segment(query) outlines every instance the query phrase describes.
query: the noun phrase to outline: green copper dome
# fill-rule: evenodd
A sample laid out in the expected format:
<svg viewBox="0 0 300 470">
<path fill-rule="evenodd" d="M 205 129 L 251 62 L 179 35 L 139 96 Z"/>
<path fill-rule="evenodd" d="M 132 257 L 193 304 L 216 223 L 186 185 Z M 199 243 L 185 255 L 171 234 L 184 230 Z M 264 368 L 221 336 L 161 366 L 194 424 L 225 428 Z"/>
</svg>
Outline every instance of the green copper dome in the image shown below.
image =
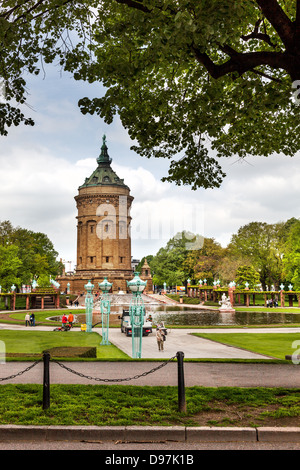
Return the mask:
<svg viewBox="0 0 300 470">
<path fill-rule="evenodd" d="M 101 148 L 101 152 L 97 160 L 98 166 L 95 170 L 90 177 L 86 178 L 84 184 L 79 187 L 79 189 L 81 188 L 97 186 L 117 186 L 128 187 L 124 184 L 124 180 L 119 178 L 113 170 L 110 165 L 112 160 L 108 154 L 108 149 L 106 143 L 106 137 L 104 134 L 103 139 L 103 143 Z"/>
</svg>

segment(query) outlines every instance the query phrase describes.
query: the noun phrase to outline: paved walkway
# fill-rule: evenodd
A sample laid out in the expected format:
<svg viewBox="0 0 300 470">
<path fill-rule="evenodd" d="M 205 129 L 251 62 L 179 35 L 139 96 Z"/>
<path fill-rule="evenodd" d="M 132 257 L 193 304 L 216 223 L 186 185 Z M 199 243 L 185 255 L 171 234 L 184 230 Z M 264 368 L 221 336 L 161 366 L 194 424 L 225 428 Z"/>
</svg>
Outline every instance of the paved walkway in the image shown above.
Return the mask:
<svg viewBox="0 0 300 470">
<path fill-rule="evenodd" d="M 68 362 L 58 363 L 51 360 L 50 367 L 50 384 L 126 385 L 139 386 L 178 386 L 178 373 L 176 361 L 166 362 L 164 366 L 158 369 L 162 362 L 78 362 Z M 300 381 L 299 366 L 291 364 L 271 364 L 227 363 L 195 363 L 185 362 L 184 367 L 185 386 L 222 387 L 271 387 L 300 388 Z M 41 362 L 23 374 L 1 382 L 1 384 L 15 383 L 43 383 L 43 363 Z M 33 363 L 15 362 L 0 364 L 0 379 L 15 375 L 24 370 Z M 60 364 L 72 370 L 69 370 L 59 365 Z"/>
<path fill-rule="evenodd" d="M 186 358 L 232 359 L 273 359 L 273 358 L 241 349 L 194 336 L 193 333 L 241 333 L 291 333 L 300 334 L 300 328 L 292 327 L 294 328 L 285 327 L 287 328 L 257 328 L 233 329 L 229 328 L 225 329 L 210 329 L 204 328 L 194 329 L 168 329 L 168 333 L 164 345 L 166 349 L 162 352 L 158 351 L 155 334 L 155 329 L 149 336 L 143 337 L 142 344 L 142 359 L 148 359 L 160 358 L 163 359 L 173 357 L 179 351 L 183 351 Z M 120 331 L 120 328 L 109 328 L 109 341 L 128 355 L 132 357 L 132 339 Z M 0 331 L 4 329 L 24 330 L 33 332 L 36 331 L 52 331 L 54 327 L 45 326 L 27 327 L 19 325 L 0 324 Z M 102 329 L 96 327 L 92 330 L 97 332 L 101 335 Z M 71 334 L 79 329 L 75 328 L 67 333 Z"/>
<path fill-rule="evenodd" d="M 152 359 L 155 358 L 173 357 L 179 351 L 183 351 L 186 358 L 226 358 L 255 359 L 267 358 L 264 356 L 240 349 L 224 345 L 205 339 L 194 336 L 192 333 L 203 332 L 208 332 L 211 330 L 195 329 L 169 329 L 164 344 L 164 351 L 160 352 L 157 345 L 155 331 L 147 337 L 143 337 L 142 344 L 142 358 Z M 119 329 L 110 329 L 109 334 L 110 341 L 120 349 L 130 356 L 132 355 L 132 341 L 131 337 L 126 337 L 125 334 L 121 334 Z"/>
</svg>

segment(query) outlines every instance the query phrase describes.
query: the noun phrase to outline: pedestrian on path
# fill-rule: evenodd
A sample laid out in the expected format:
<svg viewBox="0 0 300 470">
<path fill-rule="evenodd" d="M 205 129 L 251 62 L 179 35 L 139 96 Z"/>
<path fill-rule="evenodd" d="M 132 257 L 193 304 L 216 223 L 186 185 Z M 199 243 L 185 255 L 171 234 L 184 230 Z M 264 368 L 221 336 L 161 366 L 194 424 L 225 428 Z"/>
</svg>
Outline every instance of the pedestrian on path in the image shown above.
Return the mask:
<svg viewBox="0 0 300 470">
<path fill-rule="evenodd" d="M 25 316 L 25 326 L 28 327 L 26 326 L 30 325 L 30 316 L 28 312 Z"/>
<path fill-rule="evenodd" d="M 30 317 L 30 324 L 31 326 L 35 326 L 35 316 L 33 312 Z"/>
<path fill-rule="evenodd" d="M 164 342 L 165 336 L 163 330 L 161 328 L 157 328 L 156 333 L 156 337 L 158 346 L 158 350 L 160 351 L 164 351 Z"/>
</svg>

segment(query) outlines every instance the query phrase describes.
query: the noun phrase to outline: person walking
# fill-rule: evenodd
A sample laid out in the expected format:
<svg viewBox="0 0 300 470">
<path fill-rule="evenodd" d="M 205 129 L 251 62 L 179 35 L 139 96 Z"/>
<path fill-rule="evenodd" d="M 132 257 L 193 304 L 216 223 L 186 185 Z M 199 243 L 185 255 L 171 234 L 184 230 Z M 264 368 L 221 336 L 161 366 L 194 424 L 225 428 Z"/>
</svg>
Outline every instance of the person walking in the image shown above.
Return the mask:
<svg viewBox="0 0 300 470">
<path fill-rule="evenodd" d="M 164 351 L 164 333 L 162 329 L 161 328 L 157 328 L 156 333 L 156 337 L 158 346 L 158 350 L 160 351 Z"/>
<path fill-rule="evenodd" d="M 33 312 L 30 316 L 30 324 L 31 326 L 35 326 L 35 316 Z"/>
<path fill-rule="evenodd" d="M 26 326 L 30 325 L 30 316 L 28 312 L 25 316 L 25 326 L 28 327 Z"/>
</svg>

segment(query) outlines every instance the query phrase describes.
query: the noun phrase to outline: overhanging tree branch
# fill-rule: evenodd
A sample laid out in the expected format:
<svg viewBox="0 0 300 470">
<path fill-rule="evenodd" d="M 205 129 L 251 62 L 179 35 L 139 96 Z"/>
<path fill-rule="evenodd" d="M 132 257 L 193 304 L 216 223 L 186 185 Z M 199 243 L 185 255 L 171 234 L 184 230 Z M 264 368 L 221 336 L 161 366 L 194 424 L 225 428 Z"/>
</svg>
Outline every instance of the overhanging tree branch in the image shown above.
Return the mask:
<svg viewBox="0 0 300 470">
<path fill-rule="evenodd" d="M 115 0 L 117 3 L 126 5 L 132 8 L 137 9 L 146 13 L 148 13 L 152 10 L 149 9 L 140 2 L 132 0 Z"/>
<path fill-rule="evenodd" d="M 269 45 L 273 47 L 275 47 L 275 43 L 274 45 L 271 40 L 269 35 L 265 33 L 261 33 L 259 30 L 260 25 L 263 20 L 264 19 L 259 19 L 256 23 L 253 32 L 247 35 L 242 35 L 241 38 L 245 41 L 247 41 L 251 39 L 256 39 L 261 40 L 265 42 Z"/>
<path fill-rule="evenodd" d="M 300 37 L 300 0 L 297 0 L 296 7 L 296 12 L 295 29 L 295 40 L 299 45 Z"/>
<path fill-rule="evenodd" d="M 256 2 L 260 7 L 262 12 L 266 18 L 274 28 L 277 32 L 280 38 L 285 46 L 287 50 L 294 48 L 294 27 L 293 23 L 285 13 L 279 4 L 277 0 L 256 0 Z"/>
<path fill-rule="evenodd" d="M 226 62 L 222 64 L 215 64 L 206 53 L 201 53 L 195 46 L 193 48 L 196 58 L 207 70 L 212 77 L 216 79 L 228 74 L 236 72 L 240 75 L 259 66 L 266 65 L 270 66 L 272 68 L 277 68 L 288 69 L 288 61 L 284 53 L 280 52 L 269 52 L 269 51 L 245 53 L 239 53 L 227 47 L 223 48 L 224 52 L 230 54 L 231 58 Z"/>
</svg>

